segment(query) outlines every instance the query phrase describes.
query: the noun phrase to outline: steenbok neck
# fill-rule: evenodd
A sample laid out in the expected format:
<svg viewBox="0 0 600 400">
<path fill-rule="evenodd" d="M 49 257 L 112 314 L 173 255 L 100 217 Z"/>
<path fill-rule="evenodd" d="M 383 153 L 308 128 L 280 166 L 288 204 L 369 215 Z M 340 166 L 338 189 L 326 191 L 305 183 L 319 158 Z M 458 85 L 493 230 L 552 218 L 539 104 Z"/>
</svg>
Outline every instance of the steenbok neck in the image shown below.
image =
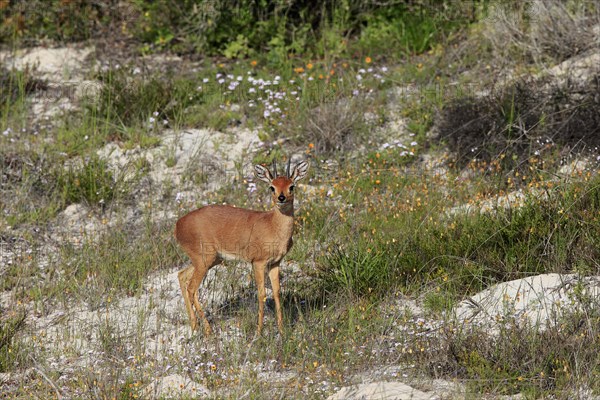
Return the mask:
<svg viewBox="0 0 600 400">
<path fill-rule="evenodd" d="M 295 217 L 294 216 L 294 207 L 293 202 L 292 202 L 281 205 L 275 204 L 273 210 L 277 216 L 278 215 L 279 215 L 291 218 Z"/>
</svg>

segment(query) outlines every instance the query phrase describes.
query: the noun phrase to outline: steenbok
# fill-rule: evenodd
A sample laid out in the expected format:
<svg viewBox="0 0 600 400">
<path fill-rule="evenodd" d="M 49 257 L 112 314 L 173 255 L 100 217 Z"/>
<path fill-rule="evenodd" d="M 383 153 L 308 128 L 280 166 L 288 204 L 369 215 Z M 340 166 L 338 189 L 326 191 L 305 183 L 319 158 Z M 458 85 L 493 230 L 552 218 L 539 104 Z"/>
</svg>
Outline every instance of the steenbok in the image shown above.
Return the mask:
<svg viewBox="0 0 600 400">
<path fill-rule="evenodd" d="M 270 279 L 275 303 L 278 329 L 282 333 L 283 323 L 280 299 L 279 263 L 292 246 L 294 208 L 293 204 L 295 184 L 306 176 L 309 166 L 306 161 L 299 162 L 290 173 L 290 161 L 288 161 L 286 175 L 277 177 L 276 164 L 273 165 L 273 174 L 265 167 L 258 165 L 254 167 L 255 177 L 269 184 L 274 207 L 271 211 L 265 212 L 243 209 L 225 205 L 209 205 L 188 213 L 177 221 L 174 234 L 177 241 L 190 258 L 192 265 L 180 271 L 178 275 L 180 285 L 189 317 L 192 331 L 197 329 L 196 310 L 203 322 L 205 334 L 211 334 L 211 328 L 199 302 L 198 289 L 209 269 L 227 259 L 241 260 L 252 263 L 253 271 L 258 292 L 258 324 L 257 333 L 260 334 L 263 326 L 265 296 L 265 274 L 267 270 Z"/>
</svg>

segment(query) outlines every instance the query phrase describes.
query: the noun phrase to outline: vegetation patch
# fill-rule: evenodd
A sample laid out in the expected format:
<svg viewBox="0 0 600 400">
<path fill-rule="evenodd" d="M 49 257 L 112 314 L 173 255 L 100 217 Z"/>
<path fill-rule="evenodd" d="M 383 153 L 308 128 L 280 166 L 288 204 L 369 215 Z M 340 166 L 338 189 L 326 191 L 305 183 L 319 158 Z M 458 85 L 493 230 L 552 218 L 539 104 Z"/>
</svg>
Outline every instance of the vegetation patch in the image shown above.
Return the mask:
<svg viewBox="0 0 600 400">
<path fill-rule="evenodd" d="M 91 205 L 104 205 L 111 201 L 114 195 L 117 183 L 113 173 L 109 171 L 106 161 L 95 157 L 84 161 L 82 168 L 68 168 L 64 173 L 59 171 L 56 179 L 58 192 L 62 194 L 63 201 L 65 205 L 76 203 L 84 202 Z"/>
<path fill-rule="evenodd" d="M 24 328 L 26 315 L 23 311 L 18 313 L 7 313 L 4 315 L 0 316 L 0 372 L 7 372 L 17 368 L 22 368 L 21 362 L 25 360 L 20 360 L 23 355 L 21 351 L 21 345 L 18 341 L 18 335 Z"/>
<path fill-rule="evenodd" d="M 600 21 L 600 11 L 595 3 L 587 1 L 563 2 L 545 2 L 491 2 L 487 5 L 484 19 L 487 23 L 484 30 L 484 34 L 501 57 L 516 57 L 539 63 L 553 62 L 560 62 L 583 53 L 598 46 L 597 37 L 597 25 Z"/>
<path fill-rule="evenodd" d="M 597 95 L 600 90 L 600 75 L 591 76 L 588 84 L 583 85 L 570 81 L 560 85 L 543 79 L 528 79 L 516 82 L 494 93 L 480 97 L 469 96 L 454 100 L 445 106 L 437 122 L 440 142 L 447 143 L 456 158 L 456 166 L 463 168 L 474 160 L 480 160 L 487 163 L 499 162 L 504 170 L 520 169 L 532 158 L 537 159 L 541 155 L 555 154 L 557 145 L 563 157 L 568 154 L 598 155 L 599 145 L 600 103 Z"/>
<path fill-rule="evenodd" d="M 2 19 L 0 26 L 0 43 L 23 41 L 30 45 L 43 38 L 59 41 L 79 41 L 107 33 L 109 28 L 118 28 L 113 25 L 115 20 L 123 22 L 130 20 L 134 15 L 132 7 L 119 7 L 119 1 L 111 0 L 104 0 L 91 3 L 85 0 L 46 2 L 42 0 L 34 0 L 32 1 L 5 1 L 0 4 L 0 15 Z"/>
<path fill-rule="evenodd" d="M 42 80 L 33 77 L 35 74 L 35 70 L 27 70 L 23 71 L 13 70 L 8 70 L 3 65 L 0 69 L 0 104 L 2 107 L 3 111 L 12 104 L 28 95 L 38 91 L 47 89 L 47 83 Z"/>
<path fill-rule="evenodd" d="M 585 274 L 595 274 L 599 271 L 595 259 L 600 256 L 596 249 L 600 243 L 599 231 L 600 221 L 595 215 L 600 209 L 600 181 L 596 175 L 588 181 L 567 187 L 547 188 L 546 196 L 532 197 L 519 208 L 498 209 L 488 214 L 467 214 L 444 217 L 442 204 L 448 200 L 434 197 L 439 193 L 428 193 L 425 186 L 416 186 L 422 192 L 405 195 L 411 184 L 387 192 L 377 187 L 363 194 L 365 200 L 359 208 L 342 211 L 343 219 L 336 222 L 336 230 L 343 236 L 360 238 L 356 246 L 331 249 L 325 255 L 321 279 L 330 291 L 340 290 L 366 294 L 375 289 L 388 291 L 397 286 L 420 291 L 426 286 L 444 293 L 446 297 L 459 299 L 467 293 L 475 293 L 493 284 L 541 273 L 578 271 Z M 376 204 L 386 204 L 387 214 L 370 218 L 363 212 Z M 426 211 L 431 208 L 440 210 L 440 215 L 434 217 Z M 312 221 L 307 221 L 307 230 L 312 232 Z M 391 203 L 385 200 L 393 196 L 398 200 Z"/>
<path fill-rule="evenodd" d="M 543 331 L 539 331 L 534 327 L 511 320 L 502 325 L 500 333 L 491 339 L 483 327 L 467 330 L 456 327 L 446 328 L 439 342 L 428 344 L 428 347 L 438 349 L 427 362 L 431 371 L 437 375 L 467 380 L 468 390 L 477 393 L 495 393 L 509 395 L 520 393 L 536 398 L 545 397 L 552 393 L 568 397 L 570 392 L 583 382 L 587 390 L 593 391 L 598 390 L 595 379 L 600 372 L 598 354 L 590 344 L 596 343 L 600 326 L 596 309 L 588 309 L 589 314 L 576 313 Z"/>
</svg>

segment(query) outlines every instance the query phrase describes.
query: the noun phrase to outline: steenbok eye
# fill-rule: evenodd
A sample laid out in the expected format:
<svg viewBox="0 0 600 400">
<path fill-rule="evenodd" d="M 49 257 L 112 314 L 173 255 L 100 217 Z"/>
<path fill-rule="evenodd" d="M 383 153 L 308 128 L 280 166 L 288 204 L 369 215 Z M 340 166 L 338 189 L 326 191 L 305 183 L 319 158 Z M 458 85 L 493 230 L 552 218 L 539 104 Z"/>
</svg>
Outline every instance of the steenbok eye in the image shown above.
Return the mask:
<svg viewBox="0 0 600 400">
<path fill-rule="evenodd" d="M 275 192 L 275 188 L 272 186 L 270 186 L 270 190 L 273 192 Z"/>
<path fill-rule="evenodd" d="M 292 192 L 293 192 L 294 188 L 293 184 L 291 187 L 290 185 L 289 191 Z"/>
</svg>

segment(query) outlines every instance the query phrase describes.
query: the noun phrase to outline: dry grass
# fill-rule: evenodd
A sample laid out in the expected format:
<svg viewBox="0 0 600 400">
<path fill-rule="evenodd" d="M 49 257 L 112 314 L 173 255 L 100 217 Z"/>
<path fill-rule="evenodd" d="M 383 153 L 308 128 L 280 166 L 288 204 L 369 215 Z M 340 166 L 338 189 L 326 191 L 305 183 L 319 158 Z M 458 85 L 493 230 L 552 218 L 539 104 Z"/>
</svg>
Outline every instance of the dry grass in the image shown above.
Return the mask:
<svg viewBox="0 0 600 400">
<path fill-rule="evenodd" d="M 329 154 L 346 151 L 357 147 L 364 143 L 365 136 L 367 125 L 364 114 L 367 102 L 365 99 L 353 98 L 347 98 L 336 101 L 326 102 L 315 108 L 305 112 L 305 117 L 301 119 L 302 123 L 299 135 L 303 142 L 313 143 L 317 152 L 322 153 Z"/>
<path fill-rule="evenodd" d="M 600 46 L 600 8 L 592 1 L 577 1 L 567 2 L 555 0 L 547 1 L 536 0 L 529 2 L 493 2 L 488 15 L 484 20 L 485 28 L 484 33 L 493 46 L 500 58 L 513 57 L 519 54 L 541 63 L 551 60 L 555 62 L 559 62 L 593 48 Z"/>
<path fill-rule="evenodd" d="M 529 160 L 536 159 L 541 155 L 558 151 L 563 156 L 572 156 L 576 155 L 597 157 L 600 146 L 599 132 L 600 122 L 600 101 L 597 96 L 600 85 L 600 75 L 592 75 L 588 82 L 583 83 L 567 80 L 561 83 L 540 79 L 525 78 L 517 81 L 493 93 L 477 97 L 469 96 L 451 101 L 446 105 L 436 122 L 440 141 L 446 143 L 455 156 L 456 165 L 461 168 L 473 161 L 500 162 L 506 169 L 522 169 Z"/>
</svg>

